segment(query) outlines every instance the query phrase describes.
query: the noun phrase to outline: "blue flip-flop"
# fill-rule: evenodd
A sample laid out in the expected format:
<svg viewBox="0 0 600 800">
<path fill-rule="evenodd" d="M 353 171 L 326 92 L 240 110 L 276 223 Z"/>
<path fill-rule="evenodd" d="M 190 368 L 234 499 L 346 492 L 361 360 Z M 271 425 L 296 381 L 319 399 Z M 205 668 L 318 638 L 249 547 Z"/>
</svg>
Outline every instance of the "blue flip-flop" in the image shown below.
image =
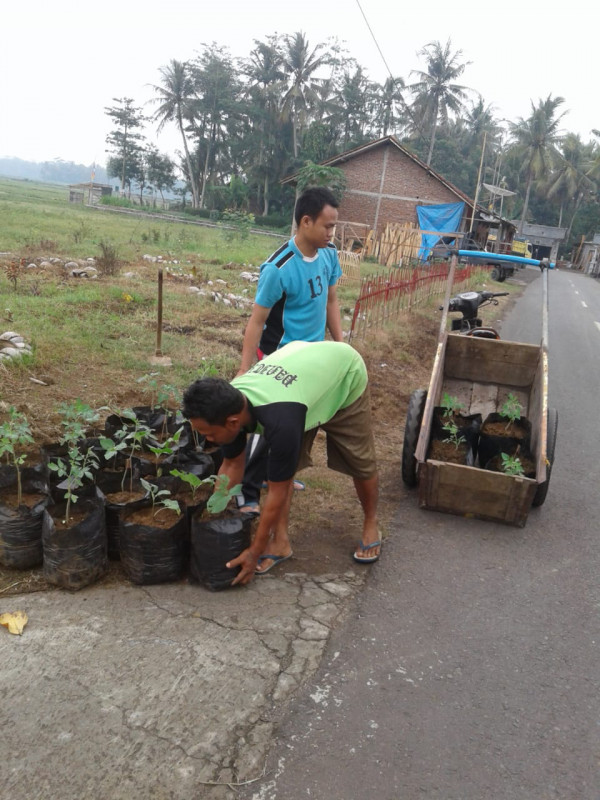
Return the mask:
<svg viewBox="0 0 600 800">
<path fill-rule="evenodd" d="M 358 555 L 354 551 L 353 556 L 354 560 L 358 563 L 365 564 L 370 564 L 376 562 L 380 557 L 381 550 L 380 548 L 380 553 L 374 556 L 368 557 L 362 557 Z M 364 553 L 372 548 L 379 546 L 381 548 L 382 542 L 380 540 L 366 545 L 361 542 L 356 548 Z"/>
<path fill-rule="evenodd" d="M 272 564 L 263 570 L 257 571 L 254 573 L 257 575 L 262 575 L 268 573 L 272 568 L 285 561 L 292 557 L 293 553 L 289 553 L 291 554 L 284 556 L 280 556 L 276 555 L 266 554 L 259 556 L 258 561 L 259 564 L 267 560 L 271 560 L 274 562 Z"/>
<path fill-rule="evenodd" d="M 306 487 L 304 483 L 300 480 L 294 479 L 294 485 L 293 487 L 295 491 L 304 491 Z M 265 481 L 261 484 L 261 489 L 267 489 L 268 487 L 268 483 L 269 482 Z"/>
</svg>

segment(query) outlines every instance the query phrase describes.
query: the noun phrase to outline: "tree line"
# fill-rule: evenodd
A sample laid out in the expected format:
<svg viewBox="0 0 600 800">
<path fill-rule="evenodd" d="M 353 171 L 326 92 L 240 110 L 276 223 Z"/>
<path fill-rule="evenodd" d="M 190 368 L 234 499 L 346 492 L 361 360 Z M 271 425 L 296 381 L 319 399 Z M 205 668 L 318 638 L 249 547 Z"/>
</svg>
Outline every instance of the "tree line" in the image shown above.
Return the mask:
<svg viewBox="0 0 600 800">
<path fill-rule="evenodd" d="M 496 117 L 493 105 L 460 81 L 467 65 L 461 50 L 453 50 L 451 41 L 427 43 L 417 54 L 423 63 L 406 77 L 389 77 L 383 84 L 370 80 L 362 66 L 334 38 L 312 46 L 302 32 L 258 39 L 248 57 L 233 58 L 225 46 L 204 44 L 192 60 L 172 60 L 160 69 L 151 109 L 136 106 L 133 98 L 114 98 L 114 106 L 104 109 L 115 124 L 106 141 L 109 147 L 108 174 L 120 180 L 123 191 L 134 185 L 142 198 L 144 191 L 170 191 L 183 180 L 182 197 L 190 196 L 192 209 L 233 209 L 265 216 L 274 213 L 290 213 L 294 200 L 293 191 L 279 183 L 285 177 L 302 169 L 318 171 L 317 164 L 348 149 L 390 134 L 469 196 L 508 218 L 566 227 L 572 240 L 591 235 L 600 225 L 600 131 L 593 130 L 589 141 L 561 128 L 566 112 L 564 98 L 550 95 L 532 103 L 529 116 L 505 123 Z M 166 125 L 176 125 L 182 144 L 177 163 L 148 142 L 146 131 L 151 124 L 158 134 Z M 482 182 L 515 192 L 504 198 L 477 187 L 479 175 Z"/>
</svg>

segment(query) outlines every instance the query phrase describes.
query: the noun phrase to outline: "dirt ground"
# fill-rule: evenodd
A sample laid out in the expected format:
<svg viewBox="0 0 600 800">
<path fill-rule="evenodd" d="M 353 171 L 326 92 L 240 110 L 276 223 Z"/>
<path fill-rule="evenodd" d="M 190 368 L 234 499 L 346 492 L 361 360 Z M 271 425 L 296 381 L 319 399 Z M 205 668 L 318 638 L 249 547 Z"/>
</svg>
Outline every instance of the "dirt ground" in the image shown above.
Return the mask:
<svg viewBox="0 0 600 800">
<path fill-rule="evenodd" d="M 424 312 L 402 313 L 386 330 L 372 331 L 366 339 L 352 342 L 364 357 L 369 373 L 375 437 L 380 475 L 380 526 L 383 537 L 390 534 L 390 522 L 396 510 L 399 493 L 406 491 L 401 481 L 401 453 L 408 398 L 414 389 L 428 387 L 439 328 L 439 312 Z M 314 466 L 297 475 L 306 485 L 306 491 L 296 491 L 292 508 L 290 534 L 295 557 L 276 568 L 279 574 L 301 572 L 316 575 L 366 569 L 352 561 L 351 555 L 360 537 L 362 514 L 350 478 L 326 469 L 323 434 L 318 434 L 313 451 Z M 15 594 L 54 589 L 44 579 L 42 569 L 18 571 L 0 567 L 0 598 Z M 139 402 L 139 395 L 124 396 L 111 382 L 111 376 L 100 368 L 95 372 L 90 364 L 86 378 L 90 396 L 118 395 L 122 407 Z M 99 584 L 107 586 L 127 580 L 119 562 L 111 562 L 109 570 Z M 224 342 L 239 349 L 231 337 L 236 335 L 226 324 L 222 331 Z M 41 422 L 46 409 L 31 408 L 29 412 Z M 190 336 L 207 336 L 199 325 Z M 502 310 L 507 310 L 515 298 L 513 294 Z M 19 393 L 26 390 L 26 386 L 14 388 Z M 45 379 L 51 382 L 54 376 L 46 374 Z M 501 312 L 494 311 L 496 320 Z M 51 433 L 52 425 L 45 427 Z"/>
</svg>

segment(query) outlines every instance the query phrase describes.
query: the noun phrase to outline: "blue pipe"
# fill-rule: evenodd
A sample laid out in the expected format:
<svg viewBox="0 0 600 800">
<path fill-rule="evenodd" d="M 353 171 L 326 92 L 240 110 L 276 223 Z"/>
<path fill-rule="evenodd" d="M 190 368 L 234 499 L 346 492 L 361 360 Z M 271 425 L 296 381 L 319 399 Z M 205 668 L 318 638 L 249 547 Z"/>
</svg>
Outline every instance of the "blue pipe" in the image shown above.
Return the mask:
<svg viewBox="0 0 600 800">
<path fill-rule="evenodd" d="M 458 250 L 457 253 L 459 257 L 471 258 L 475 260 L 486 260 L 491 263 L 494 261 L 503 261 L 513 263 L 536 266 L 540 266 L 541 261 L 534 259 L 508 254 L 503 254 L 491 253 L 484 251 Z M 548 262 L 549 268 L 553 269 L 555 266 L 555 262 Z"/>
</svg>

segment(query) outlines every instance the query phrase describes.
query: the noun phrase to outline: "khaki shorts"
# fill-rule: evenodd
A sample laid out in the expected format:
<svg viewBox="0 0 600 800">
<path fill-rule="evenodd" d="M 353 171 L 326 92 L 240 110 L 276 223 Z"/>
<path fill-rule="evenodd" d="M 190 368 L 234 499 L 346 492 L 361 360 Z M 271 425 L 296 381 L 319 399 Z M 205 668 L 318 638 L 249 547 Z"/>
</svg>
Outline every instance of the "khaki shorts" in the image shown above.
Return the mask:
<svg viewBox="0 0 600 800">
<path fill-rule="evenodd" d="M 327 463 L 329 468 L 362 480 L 368 480 L 377 473 L 377 468 L 372 427 L 369 389 L 367 387 L 361 396 L 349 406 L 337 412 L 332 419 L 318 427 L 305 432 L 298 467 L 298 471 L 312 465 L 310 454 L 313 443 L 319 428 L 326 432 L 327 448 Z"/>
</svg>

